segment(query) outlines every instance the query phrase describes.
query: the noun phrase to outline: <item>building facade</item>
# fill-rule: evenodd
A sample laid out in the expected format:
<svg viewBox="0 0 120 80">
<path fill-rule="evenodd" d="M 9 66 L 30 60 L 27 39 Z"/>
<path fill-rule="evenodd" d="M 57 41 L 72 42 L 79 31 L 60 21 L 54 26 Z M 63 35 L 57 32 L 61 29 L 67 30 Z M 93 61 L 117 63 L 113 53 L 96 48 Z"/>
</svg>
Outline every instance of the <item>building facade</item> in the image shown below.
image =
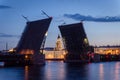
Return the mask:
<svg viewBox="0 0 120 80">
<path fill-rule="evenodd" d="M 49 59 L 53 60 L 56 59 L 54 60 L 58 59 L 63 60 L 65 55 L 66 54 L 62 44 L 62 42 L 59 34 L 56 41 L 56 43 L 55 48 L 45 48 L 43 52 L 45 55 L 45 59 Z"/>
<path fill-rule="evenodd" d="M 101 46 L 99 47 L 95 47 L 94 49 L 94 53 L 99 54 L 105 54 L 108 55 L 106 54 L 116 55 L 120 55 L 120 46 Z"/>
</svg>

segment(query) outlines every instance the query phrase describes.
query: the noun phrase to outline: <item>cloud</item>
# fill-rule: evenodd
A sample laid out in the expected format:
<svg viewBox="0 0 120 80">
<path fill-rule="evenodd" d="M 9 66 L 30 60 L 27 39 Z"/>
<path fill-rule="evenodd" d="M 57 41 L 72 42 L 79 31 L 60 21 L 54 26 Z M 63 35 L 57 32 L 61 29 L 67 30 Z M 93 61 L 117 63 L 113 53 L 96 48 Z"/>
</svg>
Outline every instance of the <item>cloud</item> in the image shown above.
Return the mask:
<svg viewBox="0 0 120 80">
<path fill-rule="evenodd" d="M 87 16 L 83 15 L 76 13 L 78 14 L 64 14 L 64 17 L 71 18 L 78 21 L 83 20 L 84 21 L 88 21 L 101 22 L 120 22 L 120 16 L 111 16 L 99 17 Z"/>
<path fill-rule="evenodd" d="M 2 33 L 0 33 L 0 37 L 21 37 L 18 35 L 14 35 Z"/>
<path fill-rule="evenodd" d="M 0 5 L 0 9 L 7 9 L 12 8 L 10 6 L 2 5 Z"/>
</svg>

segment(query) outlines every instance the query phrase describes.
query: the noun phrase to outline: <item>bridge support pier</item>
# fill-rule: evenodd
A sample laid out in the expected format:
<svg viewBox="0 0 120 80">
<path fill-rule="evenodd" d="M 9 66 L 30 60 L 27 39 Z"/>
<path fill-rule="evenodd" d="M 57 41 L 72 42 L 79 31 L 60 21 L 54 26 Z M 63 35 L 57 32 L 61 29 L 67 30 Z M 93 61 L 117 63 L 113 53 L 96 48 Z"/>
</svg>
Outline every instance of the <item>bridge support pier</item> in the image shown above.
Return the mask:
<svg viewBox="0 0 120 80">
<path fill-rule="evenodd" d="M 31 54 L 10 54 L 4 55 L 0 55 L 0 61 L 3 62 L 4 62 L 4 66 L 19 66 L 32 65 L 45 65 L 45 55 L 41 53 L 37 52 L 39 53 Z"/>
<path fill-rule="evenodd" d="M 35 53 L 32 58 L 32 61 L 33 65 L 45 65 L 45 55 L 41 53 Z"/>
<path fill-rule="evenodd" d="M 89 61 L 87 57 L 85 56 L 87 55 L 77 54 L 70 54 L 72 53 L 68 54 L 70 53 L 66 54 L 64 62 L 69 63 L 88 63 Z"/>
</svg>

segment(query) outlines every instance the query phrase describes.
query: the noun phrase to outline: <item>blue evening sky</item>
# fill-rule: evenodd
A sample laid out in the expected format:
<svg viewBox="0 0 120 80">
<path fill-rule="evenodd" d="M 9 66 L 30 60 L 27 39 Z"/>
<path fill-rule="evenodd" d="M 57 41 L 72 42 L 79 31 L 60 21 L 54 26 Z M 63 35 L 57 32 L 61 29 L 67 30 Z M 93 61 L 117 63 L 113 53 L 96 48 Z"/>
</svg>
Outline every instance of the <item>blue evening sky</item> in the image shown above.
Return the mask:
<svg viewBox="0 0 120 80">
<path fill-rule="evenodd" d="M 75 20 L 71 18 L 65 17 L 64 14 L 79 14 L 87 16 L 98 17 L 103 17 L 108 16 L 112 17 L 116 16 L 119 17 L 120 15 L 120 0 L 0 0 L 0 50 L 6 49 L 5 48 L 5 44 L 8 43 L 8 48 L 12 48 L 16 47 L 22 33 L 25 27 L 26 23 L 26 21 L 21 15 L 27 16 L 27 18 L 31 21 L 46 18 L 46 16 L 41 13 L 41 10 L 44 10 L 48 15 L 53 17 L 48 33 L 48 36 L 46 42 L 46 46 L 49 47 L 53 47 L 55 46 L 55 42 L 57 38 L 57 35 L 60 34 L 58 27 L 58 25 L 60 25 L 64 23 L 68 24 L 80 22 L 80 20 Z M 100 22 L 88 21 L 84 21 L 84 27 L 89 41 L 90 45 L 98 45 L 96 46 L 105 45 L 120 45 L 120 23 L 119 21 L 115 22 Z"/>
</svg>

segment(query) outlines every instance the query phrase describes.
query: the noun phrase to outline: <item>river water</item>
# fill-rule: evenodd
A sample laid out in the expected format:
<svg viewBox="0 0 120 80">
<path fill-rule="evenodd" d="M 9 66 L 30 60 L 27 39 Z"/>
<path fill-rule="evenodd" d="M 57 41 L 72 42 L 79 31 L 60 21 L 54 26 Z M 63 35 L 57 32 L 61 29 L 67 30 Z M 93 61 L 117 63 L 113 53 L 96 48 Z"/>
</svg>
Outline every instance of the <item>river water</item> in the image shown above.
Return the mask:
<svg viewBox="0 0 120 80">
<path fill-rule="evenodd" d="M 17 67 L 0 67 L 0 80 L 120 80 L 120 62 L 108 62 L 92 63 L 80 65 L 76 64 L 67 64 L 61 61 L 47 61 L 45 66 L 37 67 L 39 66 L 33 66 Z"/>
</svg>

